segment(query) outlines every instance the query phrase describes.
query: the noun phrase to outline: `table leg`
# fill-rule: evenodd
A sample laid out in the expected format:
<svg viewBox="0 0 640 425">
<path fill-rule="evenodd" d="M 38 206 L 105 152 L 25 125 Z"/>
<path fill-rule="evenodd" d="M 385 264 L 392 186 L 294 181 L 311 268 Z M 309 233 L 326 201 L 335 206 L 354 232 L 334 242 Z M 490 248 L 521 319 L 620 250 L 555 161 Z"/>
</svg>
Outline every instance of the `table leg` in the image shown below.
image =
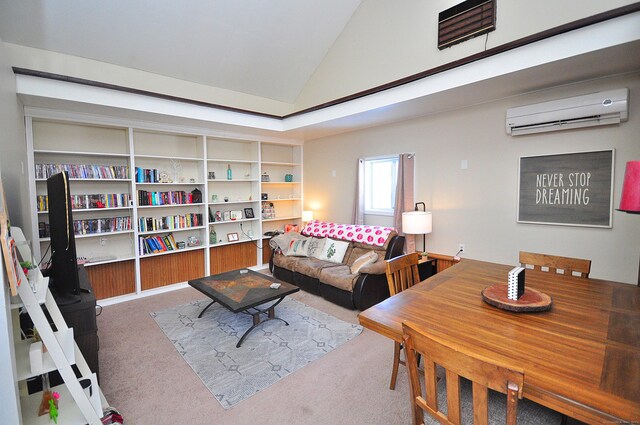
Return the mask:
<svg viewBox="0 0 640 425">
<path fill-rule="evenodd" d="M 253 320 L 253 324 L 241 337 L 239 341 L 236 346 L 237 349 L 241 346 L 245 339 L 255 328 L 261 324 L 271 320 L 279 320 L 285 323 L 286 326 L 289 326 L 289 323 L 283 319 L 275 317 L 275 306 L 281 302 L 285 298 L 283 297 L 269 307 L 265 309 L 259 309 L 254 307 L 255 312 L 243 311 L 243 313 L 251 315 Z M 261 314 L 267 314 L 267 319 L 261 321 Z"/>
<path fill-rule="evenodd" d="M 198 316 L 198 318 L 201 318 L 205 311 L 212 305 L 217 301 L 214 300 L 212 301 L 210 302 L 212 303 L 210 303 L 202 310 Z"/>
</svg>

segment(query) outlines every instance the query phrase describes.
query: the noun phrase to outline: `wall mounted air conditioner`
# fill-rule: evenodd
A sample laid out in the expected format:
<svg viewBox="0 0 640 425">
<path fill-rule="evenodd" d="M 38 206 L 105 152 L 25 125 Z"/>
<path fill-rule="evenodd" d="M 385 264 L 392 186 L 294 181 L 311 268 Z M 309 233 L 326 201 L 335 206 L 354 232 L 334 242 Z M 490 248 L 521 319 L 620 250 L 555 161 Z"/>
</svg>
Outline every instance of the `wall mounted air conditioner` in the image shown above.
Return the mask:
<svg viewBox="0 0 640 425">
<path fill-rule="evenodd" d="M 629 92 L 628 88 L 622 88 L 541 103 L 507 109 L 506 117 L 506 131 L 513 136 L 535 133 L 620 123 L 628 119 L 628 104 Z"/>
</svg>

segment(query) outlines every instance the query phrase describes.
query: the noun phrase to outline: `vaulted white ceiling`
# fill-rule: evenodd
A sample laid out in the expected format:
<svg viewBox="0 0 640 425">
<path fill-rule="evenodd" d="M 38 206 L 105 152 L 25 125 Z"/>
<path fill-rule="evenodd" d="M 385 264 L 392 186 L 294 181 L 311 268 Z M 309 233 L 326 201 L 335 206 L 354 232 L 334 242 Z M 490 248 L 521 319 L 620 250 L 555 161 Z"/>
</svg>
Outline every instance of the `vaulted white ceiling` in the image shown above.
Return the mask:
<svg viewBox="0 0 640 425">
<path fill-rule="evenodd" d="M 0 38 L 6 42 L 87 58 L 180 79 L 290 103 L 294 101 L 360 4 L 361 0 L 132 0 L 36 0 L 0 0 Z"/>
</svg>

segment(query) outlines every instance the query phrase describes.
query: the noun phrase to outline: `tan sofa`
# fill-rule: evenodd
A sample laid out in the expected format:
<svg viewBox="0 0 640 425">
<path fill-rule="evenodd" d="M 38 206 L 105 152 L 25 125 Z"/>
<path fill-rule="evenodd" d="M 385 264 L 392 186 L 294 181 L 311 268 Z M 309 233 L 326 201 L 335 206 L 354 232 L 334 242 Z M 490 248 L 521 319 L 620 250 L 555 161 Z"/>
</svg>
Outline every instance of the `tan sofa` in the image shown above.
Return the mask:
<svg viewBox="0 0 640 425">
<path fill-rule="evenodd" d="M 306 238 L 296 233 L 277 236 L 271 240 L 272 253 L 270 265 L 274 277 L 296 285 L 306 291 L 319 295 L 339 305 L 352 309 L 363 310 L 389 297 L 388 285 L 386 280 L 384 260 L 401 255 L 404 247 L 404 237 L 392 232 L 382 247 L 358 242 L 347 242 L 349 245 L 341 263 L 337 263 L 306 256 L 289 256 L 283 255 L 291 239 Z M 356 274 L 352 273 L 351 267 L 357 259 L 370 252 L 374 252 L 378 257 L 375 263 L 363 266 Z M 309 239 L 320 239 L 310 236 Z M 326 238 L 330 241 L 338 239 Z"/>
</svg>

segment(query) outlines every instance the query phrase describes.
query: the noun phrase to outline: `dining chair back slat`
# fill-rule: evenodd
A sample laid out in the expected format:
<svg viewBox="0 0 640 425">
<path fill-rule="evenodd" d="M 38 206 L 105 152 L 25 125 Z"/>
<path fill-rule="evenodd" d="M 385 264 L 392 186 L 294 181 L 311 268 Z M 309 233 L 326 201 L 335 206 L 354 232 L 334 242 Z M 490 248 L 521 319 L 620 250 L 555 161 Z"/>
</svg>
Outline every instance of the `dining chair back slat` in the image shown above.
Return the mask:
<svg viewBox="0 0 640 425">
<path fill-rule="evenodd" d="M 524 371 L 512 366 L 502 365 L 471 352 L 462 345 L 446 342 L 435 335 L 409 322 L 403 322 L 403 339 L 407 357 L 412 405 L 413 425 L 423 424 L 425 411 L 441 422 L 448 424 L 461 424 L 460 378 L 464 377 L 472 382 L 474 424 L 488 424 L 488 388 L 507 395 L 507 425 L 516 425 L 516 420 L 518 400 L 522 398 L 522 391 L 524 383 Z M 439 409 L 437 391 L 436 365 L 443 367 L 446 371 L 447 414 Z M 424 359 L 425 381 L 425 393 L 423 393 L 419 378 L 419 372 L 416 360 L 419 354 Z"/>
<path fill-rule="evenodd" d="M 552 255 L 520 251 L 519 256 L 519 260 L 522 267 L 533 266 L 533 270 L 546 271 L 553 273 L 560 273 L 567 276 L 575 276 L 585 278 L 589 277 L 591 264 L 591 260 L 557 256 Z"/>
</svg>

